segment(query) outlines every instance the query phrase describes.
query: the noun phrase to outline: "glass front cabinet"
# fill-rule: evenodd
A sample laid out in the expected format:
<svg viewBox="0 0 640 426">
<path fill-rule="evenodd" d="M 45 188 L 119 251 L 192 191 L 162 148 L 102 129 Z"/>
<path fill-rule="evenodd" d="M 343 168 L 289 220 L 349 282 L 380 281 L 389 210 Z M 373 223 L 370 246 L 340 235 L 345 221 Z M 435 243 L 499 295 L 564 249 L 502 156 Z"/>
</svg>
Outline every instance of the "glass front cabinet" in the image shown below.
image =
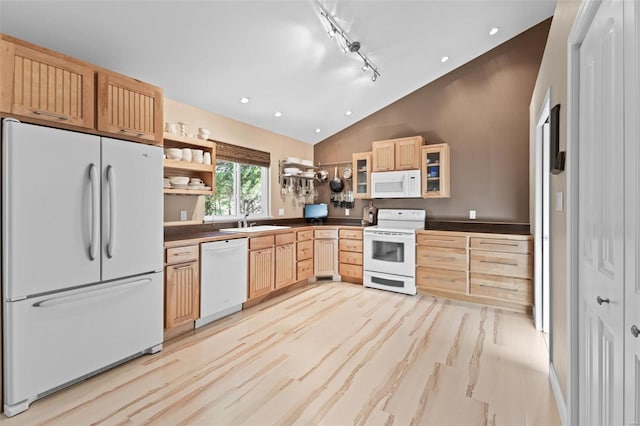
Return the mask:
<svg viewBox="0 0 640 426">
<path fill-rule="evenodd" d="M 450 198 L 450 162 L 449 145 L 445 143 L 441 144 L 426 145 L 421 148 L 421 154 L 422 194 L 423 198 Z"/>
<path fill-rule="evenodd" d="M 370 199 L 371 195 L 370 182 L 371 178 L 370 176 L 372 168 L 372 152 L 366 152 L 362 153 L 354 153 L 352 157 L 353 181 L 354 199 Z"/>
</svg>

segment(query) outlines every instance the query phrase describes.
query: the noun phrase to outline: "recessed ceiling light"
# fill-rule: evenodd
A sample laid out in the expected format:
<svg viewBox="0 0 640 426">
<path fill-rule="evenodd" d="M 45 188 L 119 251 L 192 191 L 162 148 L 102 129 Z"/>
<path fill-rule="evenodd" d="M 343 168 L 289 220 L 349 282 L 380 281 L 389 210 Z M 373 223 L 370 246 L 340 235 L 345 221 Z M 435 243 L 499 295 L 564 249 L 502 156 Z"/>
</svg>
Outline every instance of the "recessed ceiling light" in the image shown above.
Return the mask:
<svg viewBox="0 0 640 426">
<path fill-rule="evenodd" d="M 274 116 L 277 118 L 281 117 L 282 116 L 282 112 L 278 112 L 280 111 L 276 112 L 275 112 Z"/>
<path fill-rule="evenodd" d="M 499 27 L 494 27 L 489 31 L 489 35 L 494 35 L 499 32 Z"/>
<path fill-rule="evenodd" d="M 315 133 L 320 133 L 321 131 L 321 129 L 320 128 L 316 128 L 315 131 Z"/>
<path fill-rule="evenodd" d="M 444 63 L 448 61 L 449 57 L 447 56 L 443 56 L 440 61 L 442 63 Z"/>
<path fill-rule="evenodd" d="M 353 112 L 349 110 L 345 112 L 345 114 L 346 116 L 350 116 L 352 113 Z"/>
<path fill-rule="evenodd" d="M 247 97 L 242 97 L 240 100 L 240 102 L 244 104 L 248 103 L 250 99 Z"/>
</svg>

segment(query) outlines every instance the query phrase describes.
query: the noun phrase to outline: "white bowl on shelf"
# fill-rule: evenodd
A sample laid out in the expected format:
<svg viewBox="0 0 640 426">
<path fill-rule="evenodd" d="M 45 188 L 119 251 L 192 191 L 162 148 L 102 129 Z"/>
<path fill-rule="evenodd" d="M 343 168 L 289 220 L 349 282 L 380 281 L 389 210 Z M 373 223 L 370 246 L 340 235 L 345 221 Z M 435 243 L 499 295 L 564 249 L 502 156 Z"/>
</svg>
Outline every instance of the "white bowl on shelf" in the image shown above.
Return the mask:
<svg viewBox="0 0 640 426">
<path fill-rule="evenodd" d="M 304 160 L 300 160 L 300 164 L 311 167 L 313 166 L 313 162 L 310 160 L 306 160 L 302 159 Z"/>
<path fill-rule="evenodd" d="M 182 150 L 178 148 L 167 148 L 165 151 L 166 154 L 168 159 L 175 160 L 181 160 L 182 158 Z"/>
<path fill-rule="evenodd" d="M 171 178 L 170 179 L 170 183 L 173 185 L 188 185 L 190 178 L 186 176 L 176 176 Z"/>
<path fill-rule="evenodd" d="M 290 168 L 284 168 L 283 172 L 288 175 L 297 175 L 300 171 L 300 169 L 292 167 L 288 167 Z"/>
<path fill-rule="evenodd" d="M 300 159 L 296 157 L 287 157 L 285 161 L 287 163 L 298 164 L 300 163 Z"/>
</svg>

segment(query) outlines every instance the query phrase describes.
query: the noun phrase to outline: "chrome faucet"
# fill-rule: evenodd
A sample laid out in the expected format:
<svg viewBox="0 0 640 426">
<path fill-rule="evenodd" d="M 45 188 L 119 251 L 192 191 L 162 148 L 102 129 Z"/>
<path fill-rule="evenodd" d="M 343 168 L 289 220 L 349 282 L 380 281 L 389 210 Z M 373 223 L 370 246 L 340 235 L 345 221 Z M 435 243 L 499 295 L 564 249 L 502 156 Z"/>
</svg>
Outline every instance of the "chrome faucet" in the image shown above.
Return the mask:
<svg viewBox="0 0 640 426">
<path fill-rule="evenodd" d="M 247 221 L 247 217 L 248 217 L 250 213 L 248 212 L 247 211 L 244 215 L 242 220 L 238 221 L 238 227 L 245 228 L 249 227 L 248 226 Z"/>
</svg>

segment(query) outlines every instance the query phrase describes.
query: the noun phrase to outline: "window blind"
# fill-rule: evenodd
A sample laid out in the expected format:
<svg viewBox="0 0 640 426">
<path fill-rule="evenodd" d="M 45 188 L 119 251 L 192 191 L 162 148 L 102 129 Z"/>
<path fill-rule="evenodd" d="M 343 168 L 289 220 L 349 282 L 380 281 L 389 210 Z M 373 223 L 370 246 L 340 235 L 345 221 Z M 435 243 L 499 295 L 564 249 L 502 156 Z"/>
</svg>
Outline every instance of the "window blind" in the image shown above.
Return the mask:
<svg viewBox="0 0 640 426">
<path fill-rule="evenodd" d="M 239 146 L 222 142 L 216 142 L 216 159 L 235 162 L 244 164 L 248 164 L 265 167 L 270 167 L 270 153 L 249 148 Z"/>
</svg>

